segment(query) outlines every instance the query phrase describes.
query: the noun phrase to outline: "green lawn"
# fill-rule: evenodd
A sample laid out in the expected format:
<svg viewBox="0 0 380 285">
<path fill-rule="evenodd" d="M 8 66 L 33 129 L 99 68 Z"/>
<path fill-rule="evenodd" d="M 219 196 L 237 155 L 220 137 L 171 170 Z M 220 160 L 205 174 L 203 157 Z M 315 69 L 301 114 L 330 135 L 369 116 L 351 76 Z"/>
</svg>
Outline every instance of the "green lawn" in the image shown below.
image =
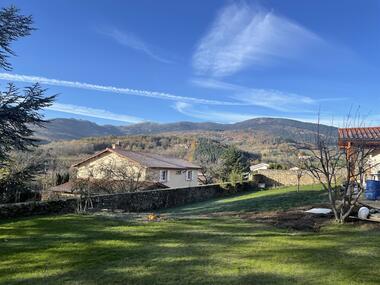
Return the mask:
<svg viewBox="0 0 380 285">
<path fill-rule="evenodd" d="M 287 209 L 313 203 L 323 202 L 327 196 L 321 191 L 308 188 L 297 194 L 293 188 L 286 188 L 239 195 L 232 198 L 220 199 L 178 208 L 166 212 L 172 214 L 191 215 L 192 219 L 179 219 L 157 222 L 146 222 L 116 219 L 86 215 L 74 215 L 39 217 L 0 222 L 0 284 L 268 284 L 272 285 L 279 284 L 380 284 L 380 231 L 378 227 L 363 225 L 340 225 L 332 224 L 324 227 L 319 233 L 290 231 L 276 228 L 267 224 L 251 222 L 228 216 L 195 218 L 198 213 L 242 211 L 246 212 L 266 210 Z"/>
<path fill-rule="evenodd" d="M 241 213 L 255 211 L 286 210 L 297 207 L 322 203 L 327 201 L 327 194 L 323 191 L 319 185 L 313 185 L 309 186 L 303 186 L 302 192 L 298 193 L 295 187 L 287 187 L 269 190 L 241 194 L 230 198 L 220 199 L 216 199 L 204 202 L 187 205 L 182 207 L 174 208 L 164 211 L 166 213 L 173 213 L 186 216 L 189 215 L 227 212 L 239 212 Z"/>
</svg>

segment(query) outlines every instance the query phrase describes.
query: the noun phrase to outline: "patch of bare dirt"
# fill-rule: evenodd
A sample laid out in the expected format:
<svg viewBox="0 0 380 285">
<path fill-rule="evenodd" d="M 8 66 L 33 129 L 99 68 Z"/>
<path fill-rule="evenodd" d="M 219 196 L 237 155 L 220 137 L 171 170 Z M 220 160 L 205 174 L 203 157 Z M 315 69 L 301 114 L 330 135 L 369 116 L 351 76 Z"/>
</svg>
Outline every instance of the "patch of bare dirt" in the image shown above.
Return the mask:
<svg viewBox="0 0 380 285">
<path fill-rule="evenodd" d="M 333 215 L 319 215 L 315 214 L 307 213 L 305 211 L 315 207 L 327 208 L 329 206 L 325 204 L 319 204 L 317 205 L 300 207 L 285 211 L 268 211 L 237 213 L 239 212 L 225 212 L 215 213 L 204 215 L 210 217 L 234 216 L 241 219 L 260 223 L 269 224 L 276 227 L 283 228 L 300 231 L 312 231 L 316 232 L 320 230 L 321 227 L 329 222 L 333 217 Z"/>
<path fill-rule="evenodd" d="M 312 205 L 314 206 L 301 207 L 290 210 L 284 211 L 276 211 L 254 212 L 239 213 L 235 212 L 225 212 L 209 214 L 207 216 L 217 217 L 224 216 L 232 216 L 253 222 L 264 223 L 272 225 L 276 227 L 283 228 L 300 231 L 319 231 L 321 227 L 329 222 L 333 217 L 333 215 L 319 215 L 315 214 L 307 213 L 305 211 L 315 207 L 328 208 L 328 205 L 324 204 Z"/>
<path fill-rule="evenodd" d="M 292 210 L 290 211 L 275 211 L 255 213 L 248 213 L 240 215 L 239 214 L 240 218 L 256 222 L 270 224 L 277 227 L 281 228 L 285 228 L 293 230 L 304 231 L 319 231 L 322 226 L 331 220 L 331 216 L 327 215 L 319 215 L 307 213 L 302 210 Z"/>
</svg>

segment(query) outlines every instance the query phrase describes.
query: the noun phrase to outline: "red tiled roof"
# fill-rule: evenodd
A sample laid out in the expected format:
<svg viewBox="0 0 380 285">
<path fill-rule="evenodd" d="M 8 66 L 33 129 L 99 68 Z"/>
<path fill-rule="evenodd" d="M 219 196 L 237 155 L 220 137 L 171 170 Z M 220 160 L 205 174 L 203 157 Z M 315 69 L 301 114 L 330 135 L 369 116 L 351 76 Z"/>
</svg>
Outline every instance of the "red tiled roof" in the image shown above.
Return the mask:
<svg viewBox="0 0 380 285">
<path fill-rule="evenodd" d="M 363 128 L 342 128 L 338 129 L 338 133 L 339 143 L 340 145 L 344 145 L 350 142 L 353 143 L 371 144 L 376 143 L 376 144 L 380 143 L 380 127 L 367 127 Z"/>
<path fill-rule="evenodd" d="M 342 128 L 338 129 L 339 139 L 348 140 L 376 140 L 380 141 L 380 127 L 368 127 L 364 128 Z"/>
</svg>

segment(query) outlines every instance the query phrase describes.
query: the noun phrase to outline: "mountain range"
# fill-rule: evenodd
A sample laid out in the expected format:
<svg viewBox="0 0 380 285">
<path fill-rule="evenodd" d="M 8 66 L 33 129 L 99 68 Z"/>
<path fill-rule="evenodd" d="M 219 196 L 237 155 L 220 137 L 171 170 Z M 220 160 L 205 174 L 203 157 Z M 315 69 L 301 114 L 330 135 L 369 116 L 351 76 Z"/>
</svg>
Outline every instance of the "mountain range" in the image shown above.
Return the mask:
<svg viewBox="0 0 380 285">
<path fill-rule="evenodd" d="M 101 125 L 85 120 L 56 118 L 51 120 L 45 124 L 44 128 L 35 128 L 35 137 L 47 142 L 53 141 L 78 139 L 88 137 L 113 136 L 140 135 L 148 135 L 165 133 L 202 132 L 206 131 L 219 132 L 229 131 L 244 132 L 258 132 L 263 133 L 269 136 L 298 141 L 309 141 L 313 139 L 319 127 L 320 133 L 327 136 L 336 138 L 337 134 L 337 130 L 335 127 L 299 121 L 281 118 L 256 118 L 232 124 L 224 124 L 208 122 L 180 122 L 159 124 L 159 123 L 147 122 L 124 126 Z"/>
</svg>

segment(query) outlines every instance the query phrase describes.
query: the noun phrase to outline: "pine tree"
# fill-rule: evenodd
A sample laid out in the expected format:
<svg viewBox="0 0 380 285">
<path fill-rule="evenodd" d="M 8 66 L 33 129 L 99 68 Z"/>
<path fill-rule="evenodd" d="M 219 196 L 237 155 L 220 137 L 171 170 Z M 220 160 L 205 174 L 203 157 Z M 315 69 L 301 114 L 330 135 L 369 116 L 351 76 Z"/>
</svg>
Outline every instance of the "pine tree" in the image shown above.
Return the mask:
<svg viewBox="0 0 380 285">
<path fill-rule="evenodd" d="M 36 143 L 36 140 L 31 138 L 33 134 L 32 126 L 42 126 L 45 121 L 39 111 L 43 108 L 51 105 L 55 98 L 55 96 L 44 97 L 45 90 L 38 84 L 25 88 L 22 93 L 11 82 L 7 87 L 5 91 L 0 92 L 0 167 L 9 158 L 8 153 L 12 150 L 27 150 Z M 12 67 L 8 60 L 10 56 L 15 54 L 11 47 L 12 42 L 18 39 L 29 35 L 34 28 L 32 27 L 33 21 L 31 16 L 24 16 L 20 14 L 18 9 L 12 6 L 8 8 L 4 8 L 0 10 L 0 68 L 10 71 Z"/>
<path fill-rule="evenodd" d="M 45 90 L 38 84 L 25 88 L 21 92 L 14 84 L 9 83 L 5 90 L 0 92 L 0 203 L 5 202 L 17 202 L 22 192 L 28 191 L 27 183 L 32 181 L 39 168 L 33 160 L 29 160 L 27 164 L 20 168 L 15 161 L 10 159 L 10 151 L 15 150 L 26 151 L 36 144 L 37 140 L 30 137 L 34 134 L 32 127 L 41 126 L 46 122 L 40 112 L 41 109 L 52 104 L 56 96 L 44 96 Z M 0 9 L 0 68 L 10 72 L 12 66 L 8 60 L 10 56 L 14 56 L 15 54 L 10 45 L 18 39 L 29 35 L 34 28 L 32 26 L 33 22 L 31 16 L 25 16 L 20 14 L 18 8 L 12 7 Z"/>
<path fill-rule="evenodd" d="M 230 176 L 231 173 L 238 174 L 242 174 L 247 171 L 249 166 L 248 161 L 246 157 L 243 152 L 242 152 L 235 147 L 233 146 L 229 146 L 223 153 L 221 156 L 222 164 L 221 163 L 220 176 L 221 176 L 223 180 L 228 180 Z"/>
<path fill-rule="evenodd" d="M 19 14 L 19 9 L 13 6 L 1 9 L 0 12 L 0 68 L 4 69 L 8 71 L 12 69 L 12 67 L 8 60 L 11 55 L 15 55 L 14 51 L 11 48 L 11 43 L 22 37 L 28 36 L 35 29 L 32 27 L 33 21 L 31 16 L 26 16 Z"/>
</svg>

